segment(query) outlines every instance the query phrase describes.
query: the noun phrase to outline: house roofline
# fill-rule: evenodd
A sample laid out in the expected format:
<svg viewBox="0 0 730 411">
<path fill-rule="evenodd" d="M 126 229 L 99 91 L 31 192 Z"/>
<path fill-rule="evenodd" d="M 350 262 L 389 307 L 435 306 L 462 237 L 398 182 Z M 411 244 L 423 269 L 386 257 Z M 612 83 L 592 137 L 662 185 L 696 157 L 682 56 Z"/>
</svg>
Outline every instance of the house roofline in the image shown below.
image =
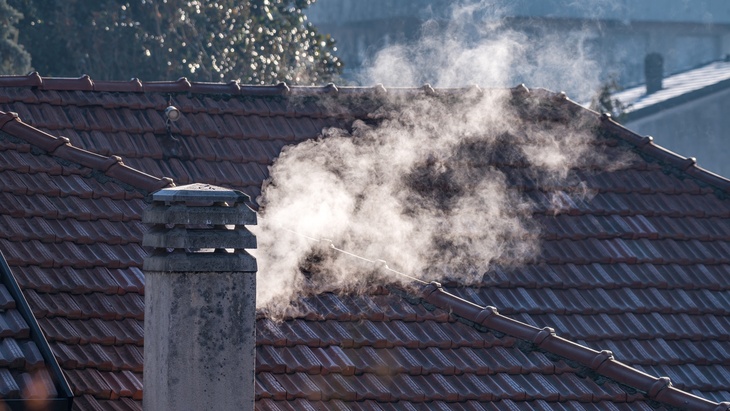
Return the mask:
<svg viewBox="0 0 730 411">
<path fill-rule="evenodd" d="M 462 94 L 469 90 L 483 91 L 477 86 L 462 88 L 434 88 L 427 83 L 421 87 L 387 88 L 380 84 L 369 87 L 351 86 L 339 87 L 332 83 L 322 86 L 291 86 L 284 83 L 273 85 L 243 85 L 234 80 L 228 83 L 192 82 L 184 77 L 174 81 L 141 81 L 135 78 L 128 81 L 94 81 L 87 75 L 75 78 L 42 77 L 36 72 L 23 76 L 0 76 L 0 88 L 6 87 L 37 88 L 42 90 L 99 92 L 160 93 L 177 93 L 235 95 L 247 97 L 266 96 L 279 96 L 370 95 L 374 96 L 410 94 L 415 93 L 429 95 L 451 95 Z M 682 173 L 701 182 L 719 189 L 725 196 L 730 195 L 730 179 L 718 175 L 698 166 L 695 159 L 681 156 L 653 143 L 652 139 L 637 134 L 619 124 L 606 114 L 602 115 L 571 100 L 563 93 L 555 93 L 541 88 L 529 89 L 522 84 L 508 90 L 517 101 L 535 98 L 549 99 L 558 107 L 567 110 L 565 114 L 581 117 L 589 116 L 593 121 L 600 120 L 607 130 L 632 146 L 639 152 L 676 168 Z M 172 180 L 143 178 L 139 175 L 115 166 L 111 173 L 121 175 L 124 182 L 151 192 L 172 185 Z M 99 160 L 99 155 L 65 144 L 73 150 L 72 161 L 95 168 L 100 162 L 104 164 L 97 167 L 104 168 L 110 158 L 119 159 L 114 156 Z M 38 141 L 38 133 L 44 134 L 40 147 L 64 146 L 49 135 L 20 122 L 23 134 L 32 137 L 29 142 Z M 730 87 L 729 79 L 687 94 L 687 96 L 697 96 L 714 92 L 717 87 Z M 8 124 L 14 114 L 0 112 L 0 128 L 7 132 Z M 669 100 L 681 104 L 681 97 Z M 114 160 L 124 167 L 120 160 Z"/>
<path fill-rule="evenodd" d="M 556 335 L 555 330 L 549 327 L 541 329 L 499 314 L 497 308 L 491 306 L 483 307 L 458 297 L 444 290 L 439 283 L 433 282 L 423 287 L 415 303 L 427 303 L 447 312 L 473 326 L 478 326 L 514 337 L 530 344 L 536 350 L 554 355 L 577 364 L 592 373 L 603 377 L 644 394 L 648 400 L 660 403 L 681 410 L 706 411 L 730 411 L 730 402 L 717 403 L 673 387 L 670 378 L 652 376 L 621 362 L 616 360 L 611 352 L 607 350 L 599 352 Z M 402 293 L 404 297 L 412 301 L 412 296 Z M 391 291 L 399 292 L 391 288 Z"/>
<path fill-rule="evenodd" d="M 36 71 L 24 76 L 0 76 L 0 88 L 36 88 L 40 90 L 55 91 L 115 92 L 126 93 L 179 93 L 254 96 L 279 96 L 294 95 L 379 94 L 390 92 L 395 93 L 420 91 L 427 94 L 438 93 L 462 93 L 466 88 L 434 88 L 428 84 L 418 87 L 391 87 L 385 88 L 381 83 L 370 87 L 356 86 L 338 86 L 332 83 L 321 86 L 309 86 L 289 85 L 283 82 L 269 85 L 255 85 L 241 84 L 235 80 L 224 83 L 190 81 L 184 77 L 171 81 L 142 81 L 138 78 L 134 78 L 128 81 L 104 80 L 95 81 L 85 74 L 78 78 L 42 77 Z"/>
<path fill-rule="evenodd" d="M 652 136 L 641 136 L 623 126 L 614 120 L 607 114 L 603 114 L 600 119 L 607 131 L 612 133 L 622 140 L 634 146 L 638 152 L 653 158 L 660 162 L 671 166 L 687 176 L 720 190 L 725 196 L 730 195 L 730 179 L 714 173 L 699 166 L 695 157 L 684 157 L 661 146 L 654 143 Z"/>
<path fill-rule="evenodd" d="M 565 112 L 554 113 L 562 119 L 566 120 L 572 117 L 584 117 L 588 121 L 595 122 L 595 126 L 601 126 L 604 132 L 631 146 L 636 152 L 673 168 L 683 178 L 689 177 L 704 185 L 714 187 L 717 194 L 724 198 L 730 197 L 730 179 L 719 175 L 700 167 L 694 157 L 685 157 L 654 143 L 652 136 L 642 136 L 632 131 L 616 121 L 607 113 L 602 114 L 584 107 L 568 98 L 562 93 L 555 93 L 542 89 L 538 89 L 529 92 L 543 94 L 547 96 L 552 95 L 553 100 L 559 103 L 562 101 Z"/>
<path fill-rule="evenodd" d="M 120 156 L 104 156 L 73 146 L 67 137 L 56 137 L 29 125 L 21 121 L 17 113 L 7 113 L 0 110 L 0 130 L 37 148 L 58 159 L 68 161 L 94 170 L 125 184 L 149 193 L 154 192 L 166 187 L 174 186 L 173 180 L 167 177 L 159 178 L 145 173 L 124 164 Z"/>
</svg>

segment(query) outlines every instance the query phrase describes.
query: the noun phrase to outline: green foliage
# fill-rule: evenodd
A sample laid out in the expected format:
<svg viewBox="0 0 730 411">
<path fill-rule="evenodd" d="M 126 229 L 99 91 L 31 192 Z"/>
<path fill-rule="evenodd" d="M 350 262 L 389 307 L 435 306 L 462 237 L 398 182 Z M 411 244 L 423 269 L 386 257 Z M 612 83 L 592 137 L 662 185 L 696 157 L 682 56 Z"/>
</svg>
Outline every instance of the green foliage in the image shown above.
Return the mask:
<svg viewBox="0 0 730 411">
<path fill-rule="evenodd" d="M 330 81 L 341 72 L 342 64 L 334 54 L 334 42 L 329 36 L 321 35 L 306 19 L 303 12 L 314 0 L 217 0 L 213 1 L 193 0 L 69 0 L 61 1 L 29 0 L 9 0 L 27 16 L 20 24 L 20 41 L 32 52 L 34 68 L 44 75 L 76 77 L 85 72 L 95 79 L 125 79 L 136 77 L 146 80 L 169 80 L 183 76 L 196 81 L 221 81 L 237 79 L 244 83 L 264 84 L 282 81 L 297 84 L 312 84 Z"/>
<path fill-rule="evenodd" d="M 8 4 L 6 0 L 0 0 L 0 74 L 26 74 L 30 69 L 30 56 L 18 42 L 18 31 L 15 26 L 23 16 L 15 9 Z"/>
</svg>

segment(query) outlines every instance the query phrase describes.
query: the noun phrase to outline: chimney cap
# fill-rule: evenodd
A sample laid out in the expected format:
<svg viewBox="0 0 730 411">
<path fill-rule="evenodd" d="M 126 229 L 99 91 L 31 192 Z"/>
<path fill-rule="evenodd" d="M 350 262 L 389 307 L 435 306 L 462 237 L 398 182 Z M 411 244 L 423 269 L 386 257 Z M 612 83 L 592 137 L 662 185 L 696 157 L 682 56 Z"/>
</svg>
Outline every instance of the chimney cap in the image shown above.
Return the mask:
<svg viewBox="0 0 730 411">
<path fill-rule="evenodd" d="M 250 202 L 249 196 L 240 191 L 207 184 L 196 183 L 187 185 L 165 188 L 156 192 L 151 196 L 154 202 L 177 203 L 192 202 L 199 203 L 220 203 L 225 202 L 232 206 L 233 204 Z"/>
</svg>

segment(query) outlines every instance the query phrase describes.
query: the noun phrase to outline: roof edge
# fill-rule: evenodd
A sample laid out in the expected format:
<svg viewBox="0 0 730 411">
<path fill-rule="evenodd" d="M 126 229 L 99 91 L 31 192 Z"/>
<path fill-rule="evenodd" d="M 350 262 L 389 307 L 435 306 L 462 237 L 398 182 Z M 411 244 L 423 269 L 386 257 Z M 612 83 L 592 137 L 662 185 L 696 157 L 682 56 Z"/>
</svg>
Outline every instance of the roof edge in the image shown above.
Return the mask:
<svg viewBox="0 0 730 411">
<path fill-rule="evenodd" d="M 719 190 L 725 196 L 730 195 L 730 179 L 714 173 L 699 166 L 694 157 L 684 157 L 654 143 L 651 136 L 641 136 L 622 125 L 613 119 L 610 114 L 606 113 L 601 114 L 585 107 L 570 99 L 563 92 L 557 93 L 542 88 L 528 89 L 522 84 L 511 89 L 513 95 L 517 100 L 527 101 L 534 98 L 550 100 L 558 110 L 549 114 L 563 121 L 569 121 L 578 118 L 582 121 L 593 123 L 607 133 L 607 137 L 612 137 L 630 145 L 639 153 L 652 158 L 662 163 L 675 168 L 677 172 Z"/>
<path fill-rule="evenodd" d="M 564 95 L 556 92 L 554 101 L 564 103 L 570 115 L 589 115 L 595 118 L 607 133 L 632 146 L 641 154 L 648 156 L 674 168 L 680 173 L 719 190 L 725 196 L 730 195 L 730 179 L 714 173 L 699 166 L 695 158 L 682 156 L 654 143 L 652 136 L 642 136 L 632 131 L 616 121 L 607 113 L 600 114 L 577 103 L 567 98 L 558 98 Z"/>
<path fill-rule="evenodd" d="M 18 310 L 27 323 L 30 329 L 30 337 L 36 344 L 57 386 L 59 398 L 50 399 L 53 404 L 50 409 L 55 410 L 65 410 L 70 411 L 72 408 L 74 395 L 72 390 L 62 371 L 58 362 L 33 313 L 1 250 L 0 252 L 0 274 L 2 278 L 0 281 L 5 285 L 11 295 L 16 301 Z M 19 399 L 20 402 L 25 405 L 25 399 Z"/>
<path fill-rule="evenodd" d="M 77 78 L 49 77 L 42 77 L 36 71 L 24 76 L 0 76 L 0 87 L 33 87 L 43 90 L 70 91 L 121 92 L 143 93 L 148 92 L 160 92 L 164 93 L 187 92 L 201 94 L 263 95 L 285 95 L 289 93 L 290 89 L 288 85 L 282 82 L 274 85 L 240 85 L 238 81 L 231 81 L 227 83 L 192 82 L 183 76 L 175 81 L 142 81 L 136 77 L 128 81 L 117 81 L 103 80 L 95 81 L 87 75 L 83 75 Z"/>
<path fill-rule="evenodd" d="M 422 287 L 419 303 L 425 302 L 479 326 L 515 337 L 532 345 L 537 349 L 577 363 L 586 368 L 621 385 L 627 386 L 644 394 L 648 400 L 655 401 L 679 409 L 703 411 L 730 411 L 730 402 L 717 403 L 673 387 L 669 377 L 655 377 L 616 360 L 611 352 L 606 350 L 600 352 L 558 336 L 552 328 L 546 327 L 541 329 L 501 315 L 496 308 L 491 306 L 483 307 L 449 293 L 436 281 Z"/>
<path fill-rule="evenodd" d="M 225 83 L 201 82 L 191 82 L 185 76 L 173 81 L 155 81 L 143 82 L 136 78 L 126 81 L 94 81 L 87 74 L 77 78 L 41 77 L 36 71 L 24 76 L 0 76 L 0 87 L 29 87 L 44 90 L 53 90 L 99 92 L 129 92 L 134 93 L 157 92 L 168 93 L 183 92 L 197 94 L 222 94 L 246 96 L 295 96 L 316 95 L 389 94 L 398 95 L 405 92 L 419 92 L 428 95 L 447 95 L 461 93 L 467 90 L 483 91 L 477 86 L 457 88 L 434 88 L 427 84 L 420 87 L 394 88 L 385 88 L 381 83 L 371 87 L 352 86 L 337 86 L 331 83 L 323 86 L 290 86 L 285 83 L 273 85 L 243 85 L 236 81 Z M 556 93 L 541 88 L 529 89 L 522 84 L 515 87 L 502 89 L 510 92 L 517 100 L 539 99 L 543 98 L 552 100 L 556 107 L 567 109 L 567 114 L 582 117 L 589 115 L 596 119 L 600 119 L 601 124 L 620 139 L 632 145 L 641 152 L 675 167 L 684 174 L 720 190 L 726 195 L 730 194 L 730 180 L 699 167 L 693 159 L 684 157 L 663 148 L 624 127 L 606 115 L 602 115 L 571 100 L 563 93 Z M 5 128 L 12 118 L 2 117 L 10 114 L 0 112 L 0 129 Z M 143 184 L 147 188 L 145 179 L 132 179 L 131 185 Z M 152 191 L 168 186 L 168 184 L 153 184 Z M 44 145 L 64 143 L 52 143 L 47 139 Z M 33 127 L 24 125 L 28 130 Z M 75 150 L 81 150 L 69 145 Z"/>
<path fill-rule="evenodd" d="M 7 113 L 0 110 L 0 130 L 12 136 L 22 140 L 44 151 L 55 158 L 75 163 L 92 169 L 133 187 L 151 193 L 166 187 L 174 186 L 173 180 L 167 177 L 159 178 L 130 167 L 123 164 L 122 157 L 114 156 L 104 156 L 73 146 L 68 138 L 54 136 L 22 122 L 16 113 Z"/>
<path fill-rule="evenodd" d="M 726 194 L 730 194 L 730 179 L 714 173 L 699 166 L 695 157 L 684 157 L 661 146 L 654 143 L 652 136 L 641 136 L 625 127 L 611 118 L 609 114 L 606 113 L 601 116 L 601 121 L 608 131 L 612 133 L 624 141 L 634 146 L 640 152 L 676 168 L 679 172 L 683 173 L 695 179 L 712 186 L 722 191 Z"/>
<path fill-rule="evenodd" d="M 57 77 L 42 77 L 38 72 L 33 72 L 26 75 L 0 76 L 0 88 L 9 87 L 19 87 L 36 88 L 41 90 L 99 92 L 158 93 L 180 93 L 237 95 L 254 97 L 259 96 L 318 95 L 359 94 L 379 94 L 390 92 L 397 94 L 403 92 L 421 91 L 427 94 L 447 94 L 461 91 L 471 88 L 480 89 L 476 86 L 460 88 L 433 88 L 429 83 L 419 87 L 390 87 L 386 89 L 381 83 L 370 87 L 364 86 L 338 86 L 332 83 L 320 86 L 292 85 L 282 82 L 276 84 L 262 85 L 241 84 L 238 80 L 233 80 L 226 83 L 220 82 L 201 82 L 191 81 L 184 77 L 171 81 L 142 81 L 136 77 L 127 81 L 107 80 L 95 81 L 87 75 L 83 75 L 77 78 Z"/>
</svg>

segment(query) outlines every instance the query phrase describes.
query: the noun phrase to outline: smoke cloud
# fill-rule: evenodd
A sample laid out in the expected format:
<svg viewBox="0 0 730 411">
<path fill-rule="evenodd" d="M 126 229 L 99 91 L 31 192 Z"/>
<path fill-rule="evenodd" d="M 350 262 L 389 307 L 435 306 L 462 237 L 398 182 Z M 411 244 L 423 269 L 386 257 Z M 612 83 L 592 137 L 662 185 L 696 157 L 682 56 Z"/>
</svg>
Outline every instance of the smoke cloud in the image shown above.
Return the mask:
<svg viewBox="0 0 730 411">
<path fill-rule="evenodd" d="M 507 87 L 522 83 L 557 91 L 567 91 L 575 101 L 588 101 L 600 83 L 600 68 L 591 55 L 592 40 L 598 37 L 599 26 L 595 24 L 574 24 L 572 29 L 551 27 L 531 23 L 525 19 L 519 21 L 508 18 L 512 10 L 493 1 L 471 1 L 453 7 L 448 19 L 432 19 L 423 25 L 420 38 L 415 42 L 408 44 L 397 44 L 379 51 L 372 60 L 371 64 L 358 79 L 360 84 L 367 85 L 381 83 L 392 86 L 416 87 L 428 83 L 438 87 L 461 87 L 477 84 L 483 87 Z M 585 3 L 595 6 L 595 1 Z"/>
<path fill-rule="evenodd" d="M 409 93 L 387 92 L 381 97 L 383 105 L 366 121 L 357 121 L 349 130 L 325 129 L 321 138 L 285 148 L 270 170 L 270 176 L 258 201 L 261 207 L 259 226 L 254 229 L 260 245 L 255 253 L 259 263 L 257 306 L 276 312 L 288 306 L 298 295 L 329 290 L 357 291 L 378 284 L 408 280 L 344 254 L 331 251 L 330 244 L 373 260 L 383 259 L 394 269 L 428 281 L 449 279 L 469 284 L 480 280 L 492 264 L 517 265 L 533 259 L 539 251 L 539 228 L 532 218 L 537 202 L 561 204 L 560 198 L 546 198 L 541 190 L 524 191 L 525 184 L 535 187 L 553 186 L 574 179 L 570 170 L 589 157 L 591 135 L 582 125 L 540 125 L 524 120 L 506 87 L 528 78 L 530 83 L 558 90 L 566 87 L 583 93 L 596 89 L 597 68 L 582 51 L 585 32 L 559 38 L 544 35 L 539 42 L 530 42 L 525 34 L 506 28 L 500 18 L 505 12 L 492 3 L 478 2 L 453 8 L 449 24 L 433 21 L 425 24 L 420 41 L 413 44 L 392 46 L 380 52 L 362 78 L 370 84 L 383 83 L 386 87 L 432 85 L 439 87 L 463 87 L 475 83 L 496 89 L 465 88 L 457 93 Z"/>
</svg>

